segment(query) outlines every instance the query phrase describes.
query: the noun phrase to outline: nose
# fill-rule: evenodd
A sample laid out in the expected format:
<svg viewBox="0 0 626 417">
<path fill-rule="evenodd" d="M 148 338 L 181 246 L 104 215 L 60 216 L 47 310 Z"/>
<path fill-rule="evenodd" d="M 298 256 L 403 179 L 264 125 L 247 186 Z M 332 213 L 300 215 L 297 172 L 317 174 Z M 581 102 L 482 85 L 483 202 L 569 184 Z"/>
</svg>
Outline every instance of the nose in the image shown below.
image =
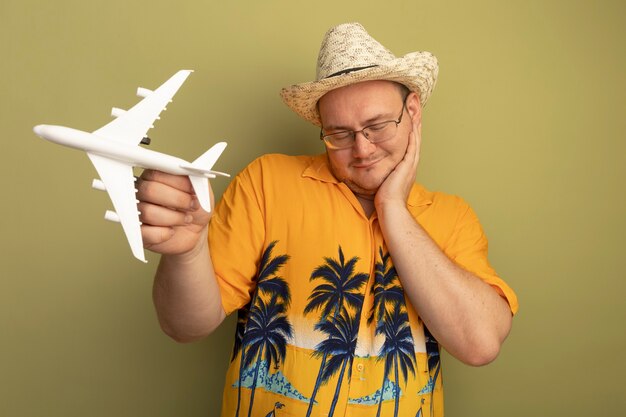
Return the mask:
<svg viewBox="0 0 626 417">
<path fill-rule="evenodd" d="M 353 156 L 358 158 L 362 158 L 367 156 L 371 154 L 376 149 L 376 145 L 369 141 L 365 135 L 361 132 L 356 132 L 353 147 Z"/>
</svg>

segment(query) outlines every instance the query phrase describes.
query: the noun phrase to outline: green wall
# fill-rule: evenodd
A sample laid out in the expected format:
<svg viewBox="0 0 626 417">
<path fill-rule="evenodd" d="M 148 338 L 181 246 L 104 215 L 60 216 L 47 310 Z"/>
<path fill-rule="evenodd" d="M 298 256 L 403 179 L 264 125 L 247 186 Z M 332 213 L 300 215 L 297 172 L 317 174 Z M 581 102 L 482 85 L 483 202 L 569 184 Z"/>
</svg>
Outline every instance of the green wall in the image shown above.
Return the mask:
<svg viewBox="0 0 626 417">
<path fill-rule="evenodd" d="M 151 134 L 153 149 L 192 159 L 220 139 L 230 144 L 216 168 L 234 173 L 265 151 L 295 154 L 323 151 L 315 129 L 291 114 L 277 96 L 281 86 L 312 79 L 319 42 L 327 26 L 357 20 L 397 55 L 420 49 L 433 51 L 440 59 L 440 79 L 424 114 L 424 145 L 418 179 L 430 188 L 463 195 L 477 210 L 491 242 L 490 261 L 520 296 L 521 309 L 498 361 L 484 368 L 471 368 L 445 357 L 446 408 L 449 416 L 623 416 L 626 336 L 624 330 L 626 277 L 624 260 L 626 152 L 625 138 L 626 2 L 609 0 L 443 1 L 200 1 L 69 1 L 2 0 L 0 4 L 0 141 L 2 209 L 0 219 L 0 416 L 216 416 L 234 325 L 232 318 L 205 342 L 178 346 L 160 332 L 151 304 L 151 279 L 158 259 L 152 254 L 146 266 L 132 258 L 119 227 L 101 220 L 109 198 L 89 188 L 95 172 L 85 155 L 42 141 L 31 132 L 36 123 L 54 123 L 92 131 L 109 121 L 110 106 L 128 107 L 136 102 L 135 87 L 156 87 L 179 68 L 195 69 Z M 228 181 L 217 178 L 213 186 L 220 195 Z"/>
</svg>

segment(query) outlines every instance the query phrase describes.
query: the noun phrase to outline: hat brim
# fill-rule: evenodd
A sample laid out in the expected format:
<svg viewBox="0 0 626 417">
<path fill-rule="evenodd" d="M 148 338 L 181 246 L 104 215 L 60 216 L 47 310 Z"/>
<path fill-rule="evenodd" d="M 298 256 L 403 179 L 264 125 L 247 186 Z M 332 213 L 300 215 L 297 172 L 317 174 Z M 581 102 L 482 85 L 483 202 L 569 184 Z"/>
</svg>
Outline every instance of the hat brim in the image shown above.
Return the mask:
<svg viewBox="0 0 626 417">
<path fill-rule="evenodd" d="M 406 86 L 411 90 L 419 94 L 422 107 L 426 104 L 432 92 L 436 82 L 438 71 L 438 65 L 436 57 L 428 52 L 413 52 L 384 64 L 316 81 L 293 85 L 282 89 L 280 94 L 285 104 L 302 117 L 317 126 L 321 126 L 321 122 L 317 108 L 317 103 L 322 96 L 332 90 L 360 82 L 376 80 L 385 80 L 398 82 Z"/>
</svg>

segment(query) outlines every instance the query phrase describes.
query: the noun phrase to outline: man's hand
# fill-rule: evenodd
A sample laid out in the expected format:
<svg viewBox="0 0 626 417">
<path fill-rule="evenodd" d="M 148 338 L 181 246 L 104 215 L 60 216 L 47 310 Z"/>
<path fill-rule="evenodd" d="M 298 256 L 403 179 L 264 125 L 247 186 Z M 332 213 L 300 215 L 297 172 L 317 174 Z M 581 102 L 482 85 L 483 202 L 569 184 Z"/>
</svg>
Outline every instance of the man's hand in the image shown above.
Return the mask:
<svg viewBox="0 0 626 417">
<path fill-rule="evenodd" d="M 144 245 L 147 249 L 162 254 L 155 276 L 153 291 L 153 299 L 160 324 L 165 333 L 179 342 L 188 342 L 197 340 L 211 333 L 223 320 L 225 315 L 221 302 L 220 292 L 211 261 L 207 237 L 210 215 L 201 208 L 188 177 L 172 175 L 152 170 L 145 170 L 137 182 L 140 215 Z M 211 191 L 211 207 L 214 199 Z"/>
<path fill-rule="evenodd" d="M 406 204 L 410 191 L 415 181 L 416 174 L 419 161 L 421 142 L 421 124 L 418 120 L 417 124 L 413 124 L 412 130 L 409 134 L 408 142 L 406 152 L 403 158 L 380 186 L 375 197 L 375 205 L 378 212 L 383 208 L 383 204 L 394 203 Z"/>
<path fill-rule="evenodd" d="M 418 164 L 421 140 L 419 123 L 410 132 L 406 153 L 403 159 L 383 182 L 375 197 L 376 208 L 382 232 L 394 265 L 407 297 L 433 335 L 447 351 L 465 363 L 473 365 L 483 365 L 494 360 L 511 327 L 511 312 L 507 304 L 493 288 L 478 277 L 462 268 L 447 257 L 407 209 L 406 202 L 414 181 Z"/>
<path fill-rule="evenodd" d="M 140 218 L 142 225 L 142 235 L 144 243 L 144 247 L 154 252 L 167 255 L 177 255 L 187 253 L 206 244 L 206 229 L 211 215 L 203 210 L 194 194 L 193 189 L 188 177 L 171 175 L 159 171 L 145 170 L 137 182 L 137 197 L 139 201 L 138 208 L 141 213 Z M 211 193 L 211 207 L 214 203 L 212 191 Z"/>
</svg>

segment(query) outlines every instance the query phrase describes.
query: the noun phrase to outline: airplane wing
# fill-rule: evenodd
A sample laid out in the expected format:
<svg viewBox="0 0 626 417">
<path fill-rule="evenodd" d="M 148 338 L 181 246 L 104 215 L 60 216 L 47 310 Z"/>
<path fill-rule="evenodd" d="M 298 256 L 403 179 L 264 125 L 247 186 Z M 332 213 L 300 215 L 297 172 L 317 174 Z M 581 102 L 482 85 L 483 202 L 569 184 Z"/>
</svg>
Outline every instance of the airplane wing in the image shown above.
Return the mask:
<svg viewBox="0 0 626 417">
<path fill-rule="evenodd" d="M 136 196 L 135 181 L 132 166 L 122 162 L 106 158 L 95 154 L 87 153 L 103 182 L 115 209 L 134 256 L 141 261 L 146 262 L 143 245 Z"/>
<path fill-rule="evenodd" d="M 138 145 L 145 136 L 149 129 L 153 127 L 153 123 L 158 117 L 160 113 L 166 106 L 192 71 L 190 70 L 180 70 L 157 89 L 147 94 L 144 99 L 112 121 L 99 129 L 93 132 L 94 135 L 107 139 L 129 144 Z"/>
</svg>

